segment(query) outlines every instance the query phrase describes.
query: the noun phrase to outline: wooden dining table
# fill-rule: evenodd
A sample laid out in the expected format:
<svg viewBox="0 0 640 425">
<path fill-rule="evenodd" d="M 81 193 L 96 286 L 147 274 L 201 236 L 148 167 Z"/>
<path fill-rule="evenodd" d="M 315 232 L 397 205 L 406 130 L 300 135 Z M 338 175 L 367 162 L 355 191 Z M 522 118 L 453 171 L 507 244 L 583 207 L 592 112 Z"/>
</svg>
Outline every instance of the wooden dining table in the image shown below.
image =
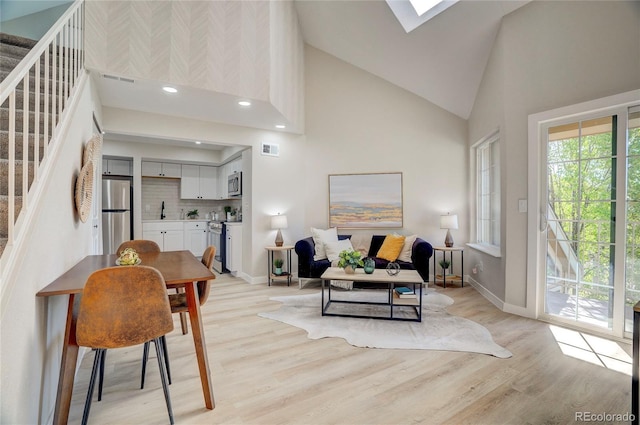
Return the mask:
<svg viewBox="0 0 640 425">
<path fill-rule="evenodd" d="M 74 382 L 75 371 L 79 348 L 76 339 L 76 323 L 79 305 L 84 286 L 90 274 L 99 269 L 116 266 L 117 254 L 109 255 L 89 255 L 41 290 L 35 295 L 42 297 L 65 295 L 69 297 L 61 364 L 53 424 L 66 424 L 68 420 Z M 212 279 L 216 276 L 189 251 L 169 251 L 156 253 L 139 253 L 141 264 L 155 268 L 162 274 L 168 288 L 184 288 L 186 298 L 205 404 L 207 409 L 214 409 L 215 405 L 211 380 L 197 288 L 194 282 Z"/>
</svg>

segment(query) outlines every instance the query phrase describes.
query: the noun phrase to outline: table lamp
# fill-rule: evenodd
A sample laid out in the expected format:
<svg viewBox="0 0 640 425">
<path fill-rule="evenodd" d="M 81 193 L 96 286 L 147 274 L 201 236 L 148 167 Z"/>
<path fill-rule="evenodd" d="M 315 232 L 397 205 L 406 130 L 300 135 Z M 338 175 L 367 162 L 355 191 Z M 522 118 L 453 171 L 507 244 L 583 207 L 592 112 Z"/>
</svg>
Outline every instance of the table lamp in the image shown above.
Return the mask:
<svg viewBox="0 0 640 425">
<path fill-rule="evenodd" d="M 440 219 L 440 229 L 447 229 L 447 232 L 445 240 L 445 247 L 453 247 L 454 243 L 452 236 L 449 229 L 458 229 L 458 222 L 457 215 L 452 215 L 446 214 L 448 215 L 442 215 Z"/>
<path fill-rule="evenodd" d="M 277 233 L 275 241 L 275 245 L 279 247 L 283 245 L 283 239 L 282 235 L 281 230 L 288 227 L 287 216 L 278 214 L 277 216 L 272 216 L 271 221 L 271 229 L 277 229 Z"/>
</svg>

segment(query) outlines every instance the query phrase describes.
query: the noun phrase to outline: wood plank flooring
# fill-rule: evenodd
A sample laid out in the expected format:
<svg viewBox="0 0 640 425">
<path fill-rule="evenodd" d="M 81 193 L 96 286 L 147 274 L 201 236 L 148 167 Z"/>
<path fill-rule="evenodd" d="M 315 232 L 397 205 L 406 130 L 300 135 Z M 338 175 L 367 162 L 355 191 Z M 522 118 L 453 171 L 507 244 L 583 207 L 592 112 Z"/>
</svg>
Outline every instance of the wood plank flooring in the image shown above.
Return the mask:
<svg viewBox="0 0 640 425">
<path fill-rule="evenodd" d="M 277 309 L 280 305 L 268 297 L 318 292 L 318 286 L 299 290 L 296 285 L 252 285 L 224 274 L 214 282 L 208 302 L 202 307 L 216 406 L 213 411 L 205 410 L 191 335 L 181 335 L 177 314 L 175 330 L 167 336 L 173 382 L 170 389 L 176 424 L 567 424 L 575 422 L 577 412 L 606 413 L 625 413 L 630 411 L 630 364 L 630 344 L 611 342 L 603 348 L 608 354 L 599 358 L 581 347 L 592 348 L 598 344 L 574 332 L 567 333 L 575 339 L 566 344 L 558 344 L 549 324 L 501 312 L 470 287 L 436 288 L 456 301 L 448 312 L 477 321 L 489 329 L 495 341 L 514 353 L 511 359 L 499 359 L 488 355 L 440 351 L 367 349 L 354 347 L 337 338 L 310 340 L 302 329 L 256 316 L 260 312 Z M 108 351 L 102 402 L 93 401 L 89 421 L 93 424 L 160 424 L 168 422 L 155 356 L 150 358 L 144 390 L 139 389 L 142 346 Z M 90 352 L 84 358 L 76 378 L 69 422 L 80 423 L 93 356 Z M 588 361 L 564 354 L 562 350 L 588 357 Z M 602 367 L 603 361 L 614 368 Z"/>
</svg>

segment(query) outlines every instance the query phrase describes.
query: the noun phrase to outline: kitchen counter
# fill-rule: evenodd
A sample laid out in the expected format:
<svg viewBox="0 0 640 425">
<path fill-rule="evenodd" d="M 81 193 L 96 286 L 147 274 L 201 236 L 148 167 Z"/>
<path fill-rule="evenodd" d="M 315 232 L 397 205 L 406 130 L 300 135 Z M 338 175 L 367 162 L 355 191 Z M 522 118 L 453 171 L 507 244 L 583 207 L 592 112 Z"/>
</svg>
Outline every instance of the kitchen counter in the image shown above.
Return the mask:
<svg viewBox="0 0 640 425">
<path fill-rule="evenodd" d="M 143 219 L 142 222 L 145 223 L 155 223 L 176 222 L 207 222 L 212 220 L 202 219 L 186 219 L 182 220 L 178 219 L 173 220 L 171 219 L 165 219 L 161 220 L 159 219 L 155 219 L 147 220 Z"/>
</svg>

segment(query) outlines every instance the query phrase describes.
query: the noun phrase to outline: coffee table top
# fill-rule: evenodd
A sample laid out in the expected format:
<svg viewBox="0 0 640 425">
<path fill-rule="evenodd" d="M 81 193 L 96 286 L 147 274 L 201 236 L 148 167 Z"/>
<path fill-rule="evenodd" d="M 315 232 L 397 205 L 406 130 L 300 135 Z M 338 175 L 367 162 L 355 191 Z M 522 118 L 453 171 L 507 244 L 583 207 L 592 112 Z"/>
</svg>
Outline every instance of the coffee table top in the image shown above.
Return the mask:
<svg viewBox="0 0 640 425">
<path fill-rule="evenodd" d="M 395 283 L 413 283 L 420 284 L 424 282 L 416 270 L 408 270 L 402 269 L 396 276 L 390 276 L 385 269 L 375 269 L 372 274 L 366 274 L 362 268 L 356 269 L 354 274 L 347 274 L 342 268 L 336 267 L 330 267 L 322 274 L 321 279 L 332 280 L 342 280 L 358 282 L 372 282 Z"/>
</svg>

